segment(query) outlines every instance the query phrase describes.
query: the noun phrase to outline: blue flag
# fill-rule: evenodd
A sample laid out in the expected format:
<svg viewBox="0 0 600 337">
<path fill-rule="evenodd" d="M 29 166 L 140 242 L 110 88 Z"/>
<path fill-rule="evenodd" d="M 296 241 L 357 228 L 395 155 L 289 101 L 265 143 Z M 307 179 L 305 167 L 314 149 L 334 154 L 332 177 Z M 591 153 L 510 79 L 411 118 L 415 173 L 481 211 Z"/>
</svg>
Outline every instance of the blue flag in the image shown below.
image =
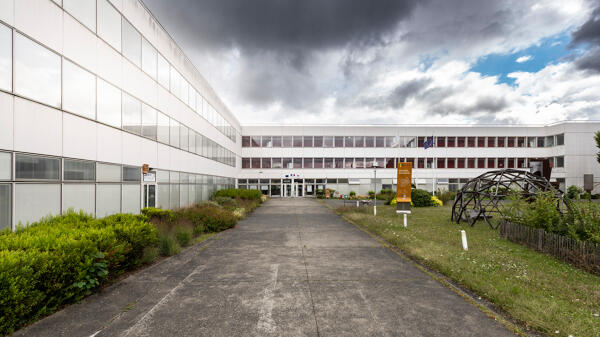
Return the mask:
<svg viewBox="0 0 600 337">
<path fill-rule="evenodd" d="M 430 137 L 428 137 L 426 141 L 424 143 L 424 149 L 427 149 L 434 146 L 434 137 L 432 136 Z"/>
</svg>

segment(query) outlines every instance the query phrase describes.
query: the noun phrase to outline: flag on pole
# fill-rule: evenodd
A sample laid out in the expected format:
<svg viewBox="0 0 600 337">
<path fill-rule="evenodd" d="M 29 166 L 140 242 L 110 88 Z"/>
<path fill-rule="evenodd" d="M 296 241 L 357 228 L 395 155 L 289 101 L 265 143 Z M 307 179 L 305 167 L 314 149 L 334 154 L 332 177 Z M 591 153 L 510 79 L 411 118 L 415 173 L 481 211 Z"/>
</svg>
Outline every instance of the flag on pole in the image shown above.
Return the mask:
<svg viewBox="0 0 600 337">
<path fill-rule="evenodd" d="M 424 149 L 427 149 L 434 146 L 434 137 L 432 136 L 430 137 L 428 137 L 426 141 L 424 143 Z"/>
</svg>

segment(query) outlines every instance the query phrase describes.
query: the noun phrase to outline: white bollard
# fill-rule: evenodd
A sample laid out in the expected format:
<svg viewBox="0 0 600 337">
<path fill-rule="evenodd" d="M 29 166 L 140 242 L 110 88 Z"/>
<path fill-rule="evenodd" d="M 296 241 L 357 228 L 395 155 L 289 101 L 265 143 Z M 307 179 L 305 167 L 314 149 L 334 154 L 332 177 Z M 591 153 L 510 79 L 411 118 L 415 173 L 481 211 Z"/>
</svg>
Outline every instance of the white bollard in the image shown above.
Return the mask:
<svg viewBox="0 0 600 337">
<path fill-rule="evenodd" d="M 407 228 L 407 215 L 408 214 L 404 213 L 404 227 Z"/>
<path fill-rule="evenodd" d="M 359 200 L 356 200 L 356 207 L 359 207 Z"/>
<path fill-rule="evenodd" d="M 461 230 L 462 241 L 462 245 L 464 250 L 467 251 L 468 249 L 467 239 L 465 230 Z"/>
</svg>

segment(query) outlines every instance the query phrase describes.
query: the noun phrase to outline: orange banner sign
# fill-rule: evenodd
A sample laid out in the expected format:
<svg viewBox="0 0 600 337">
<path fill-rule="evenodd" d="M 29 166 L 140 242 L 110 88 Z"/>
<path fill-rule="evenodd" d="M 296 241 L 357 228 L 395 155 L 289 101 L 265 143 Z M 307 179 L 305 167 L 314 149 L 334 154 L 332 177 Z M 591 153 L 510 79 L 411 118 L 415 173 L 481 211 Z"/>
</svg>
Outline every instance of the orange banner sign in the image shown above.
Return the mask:
<svg viewBox="0 0 600 337">
<path fill-rule="evenodd" d="M 411 200 L 411 193 L 412 171 L 412 162 L 397 162 L 397 188 L 396 199 L 398 203 L 402 203 L 402 202 L 410 204 Z"/>
</svg>

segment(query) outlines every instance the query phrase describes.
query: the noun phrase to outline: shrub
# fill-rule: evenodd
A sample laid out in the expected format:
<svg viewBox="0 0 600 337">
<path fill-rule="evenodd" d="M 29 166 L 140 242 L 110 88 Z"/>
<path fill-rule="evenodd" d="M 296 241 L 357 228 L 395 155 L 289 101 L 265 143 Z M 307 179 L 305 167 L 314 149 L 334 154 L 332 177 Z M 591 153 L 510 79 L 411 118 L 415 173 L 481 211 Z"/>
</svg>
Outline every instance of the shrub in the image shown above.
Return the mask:
<svg viewBox="0 0 600 337">
<path fill-rule="evenodd" d="M 446 190 L 442 192 L 439 189 L 438 192 L 436 194 L 437 198 L 445 204 L 455 199 L 456 194 L 457 193 Z"/>
<path fill-rule="evenodd" d="M 237 200 L 229 197 L 216 196 L 215 198 L 214 196 L 214 202 L 226 208 L 231 210 L 235 209 L 238 205 L 238 204 Z"/>
<path fill-rule="evenodd" d="M 567 197 L 572 200 L 581 198 L 580 197 L 580 195 L 583 191 L 581 188 L 575 185 L 572 185 L 568 187 L 567 192 Z"/>
<path fill-rule="evenodd" d="M 317 189 L 315 193 L 316 193 L 316 197 L 320 199 L 323 199 L 325 196 L 325 191 L 322 189 Z"/>
<path fill-rule="evenodd" d="M 431 198 L 433 205 L 434 206 L 436 207 L 443 206 L 443 202 L 435 196 L 432 196 Z"/>
<path fill-rule="evenodd" d="M 237 222 L 235 215 L 231 212 L 225 209 L 211 206 L 201 205 L 177 210 L 176 213 L 176 217 L 179 218 L 189 220 L 195 227 L 200 225 L 204 227 L 207 232 L 218 232 L 234 227 Z"/>
<path fill-rule="evenodd" d="M 411 200 L 414 207 L 426 207 L 433 206 L 434 204 L 431 194 L 428 191 L 420 189 L 412 189 L 411 194 Z"/>
<path fill-rule="evenodd" d="M 356 192 L 354 191 L 350 191 L 349 194 L 350 198 L 355 198 L 356 196 Z"/>
<path fill-rule="evenodd" d="M 141 213 L 150 219 L 155 219 L 166 222 L 172 222 L 174 218 L 173 211 L 167 209 L 165 210 L 157 208 L 149 207 L 150 208 L 146 208 L 142 209 Z"/>
<path fill-rule="evenodd" d="M 258 190 L 236 189 L 225 189 L 216 191 L 213 195 L 213 198 L 220 197 L 236 198 L 250 200 L 261 200 L 262 193 Z"/>
<path fill-rule="evenodd" d="M 173 237 L 168 236 L 164 236 L 160 238 L 160 245 L 159 243 L 160 254 L 163 256 L 171 256 L 176 254 L 180 252 L 181 247 L 180 246 Z"/>
<path fill-rule="evenodd" d="M 192 238 L 192 230 L 188 228 L 180 226 L 175 229 L 175 237 L 177 241 L 181 247 L 185 247 L 191 244 Z"/>
<path fill-rule="evenodd" d="M 370 199 L 373 199 L 375 196 L 375 192 L 373 191 L 368 191 L 368 195 Z"/>
</svg>

